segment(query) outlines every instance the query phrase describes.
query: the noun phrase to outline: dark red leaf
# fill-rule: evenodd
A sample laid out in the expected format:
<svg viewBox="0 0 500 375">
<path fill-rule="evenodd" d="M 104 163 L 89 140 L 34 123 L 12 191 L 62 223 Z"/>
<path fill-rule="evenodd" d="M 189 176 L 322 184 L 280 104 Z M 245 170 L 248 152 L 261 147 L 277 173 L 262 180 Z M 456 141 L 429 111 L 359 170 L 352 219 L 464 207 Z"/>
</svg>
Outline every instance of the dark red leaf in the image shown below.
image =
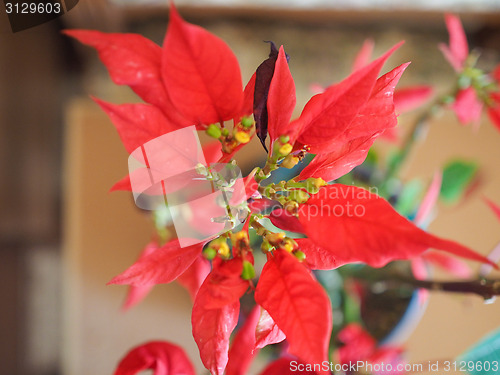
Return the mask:
<svg viewBox="0 0 500 375">
<path fill-rule="evenodd" d="M 150 254 L 141 258 L 125 271 L 111 280 L 108 284 L 126 284 L 140 286 L 154 285 L 173 281 L 187 269 L 195 260 L 201 252 L 203 244 L 197 244 L 184 248 L 180 247 L 178 240 L 173 240 Z"/>
<path fill-rule="evenodd" d="M 167 342 L 159 341 L 152 341 L 134 348 L 120 361 L 113 375 L 134 375 L 145 370 L 150 369 L 154 371 L 154 375 L 195 375 L 195 370 L 192 364 L 183 349 L 176 345 Z"/>
<path fill-rule="evenodd" d="M 260 64 L 256 71 L 255 75 L 253 109 L 257 136 L 258 136 L 265 150 L 267 151 L 265 144 L 265 140 L 267 136 L 268 122 L 268 109 L 267 105 L 269 90 L 279 52 L 274 43 L 270 41 L 270 52 L 269 57 Z"/>
<path fill-rule="evenodd" d="M 254 357 L 258 353 L 255 349 L 255 331 L 257 323 L 259 320 L 260 310 L 260 306 L 255 306 L 247 317 L 243 325 L 236 334 L 232 342 L 229 352 L 229 358 L 226 370 L 226 375 L 245 375 Z"/>
<path fill-rule="evenodd" d="M 163 47 L 162 66 L 161 70 L 163 80 L 169 91 L 170 96 L 178 111 L 193 123 L 197 125 L 214 123 L 229 120 L 239 115 L 243 96 L 240 69 L 236 58 L 224 41 L 200 27 L 186 22 L 182 19 L 173 5 L 170 6 L 170 21 Z"/>
<path fill-rule="evenodd" d="M 269 256 L 268 260 L 263 269 L 255 293 L 255 301 L 266 310 L 286 336 L 290 346 L 289 352 L 308 363 L 320 363 L 328 359 L 328 348 L 332 325 L 332 318 L 329 298 L 323 289 L 310 273 L 293 255 L 282 250 L 275 250 L 273 256 Z"/>
<path fill-rule="evenodd" d="M 295 89 L 295 85 L 289 69 L 286 55 L 281 45 L 276 62 L 273 76 L 270 84 L 267 103 L 268 121 L 268 131 L 272 142 L 282 135 L 288 135 L 296 130 L 290 127 L 290 121 L 296 102 Z"/>
<path fill-rule="evenodd" d="M 192 312 L 193 336 L 199 348 L 201 360 L 205 366 L 212 374 L 219 375 L 223 374 L 228 361 L 229 340 L 231 333 L 237 324 L 240 304 L 239 299 L 244 293 L 248 287 L 248 281 L 241 280 L 242 260 L 237 258 L 225 262 L 214 262 L 212 271 L 205 280 L 197 293 Z"/>
<path fill-rule="evenodd" d="M 400 259 L 409 259 L 419 255 L 429 248 L 440 249 L 461 257 L 487 263 L 491 263 L 483 256 L 464 246 L 452 241 L 439 238 L 420 229 L 396 212 L 388 202 L 376 195 L 358 187 L 337 184 L 323 187 L 318 194 L 311 197 L 306 204 L 301 205 L 299 212 L 299 219 L 305 229 L 305 233 L 311 242 L 300 241 L 299 246 L 306 245 L 303 250 L 308 258 L 325 260 L 322 269 L 334 268 L 347 263 L 358 262 L 363 262 L 375 267 L 380 267 L 393 260 Z M 315 251 L 321 254 L 312 255 Z M 330 259 L 330 263 L 325 262 Z"/>
</svg>

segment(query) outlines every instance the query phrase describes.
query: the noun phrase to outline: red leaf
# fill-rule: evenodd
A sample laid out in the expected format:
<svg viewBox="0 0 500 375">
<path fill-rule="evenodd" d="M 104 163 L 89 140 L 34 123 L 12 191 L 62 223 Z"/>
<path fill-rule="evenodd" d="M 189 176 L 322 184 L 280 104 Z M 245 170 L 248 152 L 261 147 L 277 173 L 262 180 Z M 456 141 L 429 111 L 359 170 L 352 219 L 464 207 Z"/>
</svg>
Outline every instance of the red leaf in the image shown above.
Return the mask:
<svg viewBox="0 0 500 375">
<path fill-rule="evenodd" d="M 487 204 L 492 210 L 499 220 L 500 220 L 500 206 L 495 203 L 487 198 L 483 198 L 484 200 Z"/>
<path fill-rule="evenodd" d="M 119 85 L 127 85 L 145 101 L 156 106 L 172 121 L 180 127 L 190 125 L 180 115 L 172 104 L 161 78 L 161 47 L 139 34 L 107 33 L 88 30 L 65 30 L 64 33 L 97 50 L 101 60 L 107 68 L 113 81 Z"/>
<path fill-rule="evenodd" d="M 468 55 L 468 45 L 466 36 L 463 27 L 459 18 L 452 14 L 446 14 L 445 17 L 446 26 L 449 34 L 449 46 L 440 43 L 439 47 L 448 61 L 457 72 L 461 71 L 463 68 Z"/>
<path fill-rule="evenodd" d="M 256 77 L 256 73 L 254 73 L 250 79 L 245 87 L 243 95 L 242 109 L 241 109 L 240 113 L 245 116 L 249 116 L 252 115 L 253 111 L 254 94 L 255 88 Z"/>
<path fill-rule="evenodd" d="M 258 351 L 254 351 L 255 347 L 255 331 L 257 323 L 259 319 L 260 310 L 260 306 L 255 306 L 247 317 L 243 326 L 238 331 L 233 339 L 229 353 L 229 358 L 226 370 L 226 375 L 245 375 L 254 357 Z"/>
<path fill-rule="evenodd" d="M 242 259 L 238 258 L 235 258 L 228 261 L 219 261 L 221 258 L 217 258 L 213 263 L 214 268 L 204 281 L 200 289 L 199 294 L 202 290 L 206 295 L 200 298 L 210 296 L 205 300 L 204 308 L 209 309 L 217 309 L 236 301 L 245 293 L 249 286 L 249 281 L 241 279 L 241 275 L 243 268 Z"/>
<path fill-rule="evenodd" d="M 474 88 L 470 87 L 459 91 L 456 96 L 454 102 L 451 106 L 457 117 L 460 122 L 465 125 L 472 123 L 476 126 L 478 126 L 480 120 L 483 104 L 479 99 Z"/>
<path fill-rule="evenodd" d="M 217 161 L 221 158 L 222 154 L 222 150 L 220 141 L 215 140 L 215 141 L 209 143 L 202 146 L 204 156 L 207 164 L 217 163 Z"/>
<path fill-rule="evenodd" d="M 286 339 L 285 335 L 274 321 L 267 311 L 264 309 L 260 309 L 261 313 L 257 325 L 255 329 L 255 348 L 257 349 L 264 348 L 265 346 L 281 342 Z"/>
<path fill-rule="evenodd" d="M 239 311 L 239 299 L 244 293 L 248 287 L 248 282 L 240 278 L 242 263 L 241 259 L 236 258 L 226 262 L 214 262 L 214 267 L 198 291 L 192 311 L 193 336 L 199 348 L 201 360 L 207 369 L 213 374 L 222 375 L 228 361 L 229 340 L 231 333 L 237 324 Z"/>
<path fill-rule="evenodd" d="M 310 177 L 321 178 L 328 182 L 336 179 L 348 173 L 354 168 L 359 165 L 365 160 L 369 150 L 375 141 L 375 137 L 369 137 L 365 138 L 359 138 L 349 141 L 340 148 L 330 153 L 316 155 L 312 161 L 303 169 L 298 177 L 298 180 L 304 180 Z"/>
<path fill-rule="evenodd" d="M 396 112 L 399 113 L 407 112 L 419 107 L 423 104 L 432 96 L 433 92 L 433 88 L 430 86 L 421 85 L 423 86 L 414 86 L 397 89 L 394 93 L 393 98 Z"/>
<path fill-rule="evenodd" d="M 302 362 L 295 359 L 287 358 L 280 358 L 267 366 L 259 375 L 317 375 L 317 372 L 306 370 L 308 365 Z M 320 366 L 317 363 L 316 366 Z"/>
<path fill-rule="evenodd" d="M 296 129 L 290 127 L 290 120 L 296 103 L 295 86 L 292 76 L 290 72 L 286 56 L 282 45 L 279 52 L 271 82 L 267 101 L 268 119 L 268 131 L 272 142 L 282 135 L 287 135 Z"/>
<path fill-rule="evenodd" d="M 369 64 L 371 57 L 373 53 L 374 45 L 374 43 L 372 39 L 366 39 L 363 44 L 361 48 L 355 58 L 352 69 L 352 73 L 360 69 Z"/>
<path fill-rule="evenodd" d="M 311 153 L 327 153 L 335 150 L 339 144 L 337 138 L 342 136 L 349 127 L 356 116 L 364 106 L 370 97 L 377 81 L 378 74 L 383 64 L 399 45 L 396 45 L 384 55 L 367 66 L 351 74 L 348 78 L 336 85 L 329 87 L 324 93 L 316 95 L 307 103 L 300 117 L 297 125 L 301 126 L 301 132 L 298 139 L 300 143 L 310 146 Z"/>
<path fill-rule="evenodd" d="M 358 323 L 350 323 L 339 332 L 337 338 L 345 345 L 338 348 L 339 358 L 339 362 L 343 364 L 351 362 L 356 362 L 359 360 L 367 360 L 374 351 L 376 347 L 376 340 L 367 333 Z"/>
<path fill-rule="evenodd" d="M 131 183 L 129 174 L 124 177 L 113 185 L 110 189 L 109 192 L 120 191 L 132 191 Z"/>
<path fill-rule="evenodd" d="M 299 233 L 303 233 L 304 229 L 301 224 L 296 217 L 286 211 L 285 209 L 278 208 L 269 213 L 269 218 L 273 225 L 283 230 L 295 232 Z"/>
<path fill-rule="evenodd" d="M 92 99 L 107 113 L 117 130 L 126 150 L 130 153 L 147 142 L 169 132 L 179 129 L 179 127 L 169 121 L 158 108 L 147 104 L 129 104 L 117 105 L 106 102 L 96 98 Z"/>
<path fill-rule="evenodd" d="M 128 284 L 138 286 L 154 285 L 164 283 L 168 283 L 174 280 L 186 270 L 195 260 L 203 248 L 203 244 L 196 244 L 185 248 L 181 248 L 178 240 L 173 240 L 150 254 L 141 258 L 125 271 L 111 280 L 108 284 Z"/>
<path fill-rule="evenodd" d="M 488 114 L 491 120 L 498 130 L 500 130 L 500 94 L 495 94 L 497 95 L 491 95 L 491 98 L 495 100 L 494 101 L 493 106 L 488 108 Z"/>
<path fill-rule="evenodd" d="M 200 287 L 210 272 L 211 268 L 210 263 L 201 253 L 195 260 L 187 269 L 186 271 L 177 278 L 177 282 L 187 289 L 189 293 L 192 300 L 194 301 L 197 293 Z"/>
<path fill-rule="evenodd" d="M 455 258 L 447 254 L 440 252 L 431 250 L 424 253 L 422 257 L 425 261 L 433 265 L 437 266 L 443 270 L 454 276 L 465 279 L 473 276 L 473 272 L 467 263 L 460 259 Z"/>
<path fill-rule="evenodd" d="M 330 152 L 317 155 L 307 167 L 299 174 L 299 181 L 311 177 L 322 178 L 326 181 L 331 181 L 349 172 L 364 161 L 370 148 L 377 137 L 385 131 L 394 127 L 397 123 L 393 101 L 393 93 L 396 85 L 408 64 L 402 64 L 377 80 L 368 100 L 348 126 L 344 134 L 339 134 L 336 141 L 337 147 Z"/>
<path fill-rule="evenodd" d="M 383 199 L 378 196 L 358 187 L 337 184 L 323 187 L 318 194 L 311 197 L 306 204 L 301 205 L 299 212 L 299 219 L 304 227 L 305 233 L 316 247 L 310 246 L 307 251 L 303 250 L 307 256 L 312 252 L 326 253 L 312 257 L 334 260 L 330 263 L 323 265 L 323 269 L 337 267 L 344 264 L 354 262 L 363 262 L 375 267 L 380 267 L 393 260 L 400 259 L 409 259 L 419 255 L 429 248 L 439 249 L 466 258 L 492 264 L 485 257 L 464 246 L 452 241 L 439 238 L 420 229 L 399 214 Z"/>
<path fill-rule="evenodd" d="M 414 221 L 416 225 L 421 226 L 428 221 L 431 214 L 439 197 L 441 187 L 442 183 L 442 172 L 435 172 L 431 183 L 427 191 L 425 196 L 422 201 L 415 217 Z"/>
<path fill-rule="evenodd" d="M 152 369 L 155 375 L 195 375 L 195 370 L 192 364 L 183 349 L 176 345 L 167 342 L 159 341 L 152 341 L 134 348 L 122 359 L 115 370 L 114 375 L 134 375 L 144 370 Z"/>
<path fill-rule="evenodd" d="M 131 308 L 143 300 L 153 287 L 153 285 L 148 285 L 146 286 L 130 286 L 127 295 L 126 299 L 123 305 L 123 310 L 127 310 Z M 140 260 L 151 254 L 159 248 L 158 244 L 155 242 L 150 242 L 143 250 L 138 259 Z"/>
<path fill-rule="evenodd" d="M 274 256 L 270 256 L 262 271 L 255 293 L 255 301 L 266 310 L 286 336 L 290 346 L 290 353 L 309 363 L 320 363 L 328 358 L 328 348 L 332 325 L 332 319 L 330 303 L 329 299 L 325 292 L 308 271 L 293 255 L 281 250 L 275 250 Z"/>
<path fill-rule="evenodd" d="M 172 4 L 170 10 L 170 22 L 163 46 L 162 67 L 162 78 L 177 109 L 188 119 L 196 125 L 213 123 L 232 119 L 238 115 L 242 104 L 242 87 L 240 69 L 236 58 L 224 41 L 198 26 L 187 23 L 179 15 Z"/>
</svg>

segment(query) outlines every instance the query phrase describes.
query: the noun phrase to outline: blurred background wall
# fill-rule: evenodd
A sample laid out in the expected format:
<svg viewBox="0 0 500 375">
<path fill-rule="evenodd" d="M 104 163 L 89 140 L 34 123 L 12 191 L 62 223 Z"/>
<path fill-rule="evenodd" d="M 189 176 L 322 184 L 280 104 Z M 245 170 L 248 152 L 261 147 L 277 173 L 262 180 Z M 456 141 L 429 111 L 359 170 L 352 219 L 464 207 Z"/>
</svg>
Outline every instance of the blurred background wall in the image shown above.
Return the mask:
<svg viewBox="0 0 500 375">
<path fill-rule="evenodd" d="M 5 13 L 0 12 L 0 192 L 0 375 L 83 375 L 110 374 L 119 358 L 133 346 L 150 339 L 168 339 L 185 346 L 198 369 L 202 369 L 190 329 L 190 301 L 187 293 L 176 284 L 158 286 L 144 303 L 127 313 L 119 312 L 127 288 L 104 286 L 107 281 L 130 265 L 151 236 L 151 220 L 144 214 L 137 211 L 128 193 L 107 193 L 113 183 L 127 173 L 127 155 L 108 119 L 89 98 L 89 94 L 117 103 L 138 101 L 128 89 L 113 85 L 93 50 L 76 44 L 60 34 L 63 28 L 80 28 L 141 33 L 161 44 L 166 29 L 168 10 L 162 3 L 88 1 L 82 0 L 70 13 L 46 24 L 14 34 L 10 30 Z M 421 2 L 391 2 L 367 1 L 351 3 L 337 2 L 337 8 L 326 1 L 286 3 L 210 2 L 178 1 L 181 13 L 187 20 L 205 27 L 226 41 L 240 60 L 244 83 L 268 53 L 267 39 L 285 45 L 297 88 L 297 114 L 311 95 L 310 83 L 326 85 L 344 78 L 350 71 L 350 64 L 365 38 L 374 38 L 377 56 L 403 38 L 407 42 L 385 66 L 413 61 L 399 85 L 433 84 L 439 93 L 449 88 L 454 74 L 437 49 L 437 44 L 448 40 L 441 11 L 460 11 L 471 46 L 482 50 L 482 67 L 489 70 L 500 61 L 500 15 L 494 1 Z M 404 174 L 405 178 L 419 177 L 428 182 L 435 170 L 455 155 L 479 161 L 484 183 L 466 202 L 454 207 L 441 207 L 439 219 L 429 228 L 433 233 L 455 239 L 486 254 L 497 243 L 500 225 L 481 200 L 482 194 L 500 203 L 500 133 L 484 118 L 478 131 L 458 125 L 451 114 L 436 120 L 431 126 L 426 145 L 419 148 Z M 428 312 L 408 343 L 412 361 L 454 357 L 487 332 L 500 325 L 499 304 L 486 306 L 479 298 L 436 295 L 431 298 Z M 240 159 L 241 166 L 250 165 L 266 156 L 255 141 Z M 410 114 L 401 118 L 402 135 L 415 117 Z M 381 142 L 377 147 L 385 151 L 392 146 Z M 424 7 L 430 3 L 442 5 L 440 9 Z"/>
</svg>

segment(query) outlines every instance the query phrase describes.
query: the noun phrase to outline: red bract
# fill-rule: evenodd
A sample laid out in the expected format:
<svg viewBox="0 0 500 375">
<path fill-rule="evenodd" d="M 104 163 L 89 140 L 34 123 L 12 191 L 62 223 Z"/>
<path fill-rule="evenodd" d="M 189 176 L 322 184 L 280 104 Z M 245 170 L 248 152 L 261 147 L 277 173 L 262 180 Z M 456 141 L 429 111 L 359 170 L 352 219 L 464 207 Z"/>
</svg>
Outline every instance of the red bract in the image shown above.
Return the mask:
<svg viewBox="0 0 500 375">
<path fill-rule="evenodd" d="M 295 89 L 295 85 L 289 69 L 287 59 L 282 45 L 279 52 L 274 71 L 270 85 L 267 103 L 268 113 L 268 131 L 272 142 L 282 135 L 290 135 L 294 138 L 292 134 L 296 129 L 290 126 L 290 121 L 296 102 Z"/>
<path fill-rule="evenodd" d="M 196 296 L 192 313 L 193 336 L 198 346 L 201 359 L 206 368 L 210 370 L 212 374 L 222 375 L 226 367 L 228 360 L 229 338 L 238 321 L 240 303 L 239 299 L 249 287 L 248 281 L 242 280 L 240 276 L 243 268 L 241 258 L 236 258 L 229 261 L 214 262 L 213 269 L 200 288 Z"/>
<path fill-rule="evenodd" d="M 371 364 L 373 368 L 377 368 L 375 365 L 383 363 L 382 371 L 373 371 L 374 375 L 390 374 L 394 375 L 403 374 L 406 372 L 397 370 L 398 366 L 403 364 L 401 356 L 402 352 L 402 348 L 385 346 L 378 347 L 375 339 L 358 324 L 353 323 L 346 326 L 338 335 L 338 339 L 345 344 L 338 349 L 339 363 L 348 365 L 356 363 Z M 391 365 L 391 370 L 384 371 L 390 367 L 387 365 Z"/>
<path fill-rule="evenodd" d="M 256 334 L 256 327 L 259 320 L 260 312 L 260 306 L 255 306 L 247 317 L 243 326 L 239 329 L 232 342 L 228 355 L 229 358 L 226 370 L 226 375 L 245 375 L 254 357 L 259 351 L 255 350 Z"/>
<path fill-rule="evenodd" d="M 115 83 L 128 85 L 145 101 L 159 108 L 168 119 L 179 128 L 193 124 L 202 129 L 211 123 L 229 120 L 240 115 L 243 97 L 240 70 L 236 58 L 224 41 L 199 27 L 183 21 L 172 4 L 170 16 L 170 23 L 163 47 L 159 46 L 139 35 L 131 34 L 107 34 L 95 31 L 79 30 L 66 31 L 67 34 L 97 49 L 101 59 L 108 69 Z"/>
<path fill-rule="evenodd" d="M 297 240 L 301 249 L 307 256 L 306 260 L 311 267 L 317 269 L 328 269 L 335 268 L 347 263 L 358 262 L 363 262 L 375 267 L 380 267 L 391 261 L 399 259 L 409 259 L 419 255 L 429 248 L 433 248 L 443 250 L 455 255 L 491 264 L 487 259 L 468 248 L 455 242 L 439 238 L 420 229 L 396 212 L 387 201 L 368 191 L 357 187 L 336 184 L 324 187 L 299 208 L 299 219 L 308 238 Z"/>
<path fill-rule="evenodd" d="M 190 121 L 197 125 L 203 125 L 229 120 L 238 115 L 241 108 L 242 98 L 242 87 L 240 69 L 236 58 L 224 41 L 198 26 L 187 23 L 178 14 L 174 6 L 170 6 L 170 22 L 163 46 L 161 66 L 162 79 L 177 110 Z"/>
<path fill-rule="evenodd" d="M 491 120 L 496 127 L 500 130 L 500 65 L 498 65 L 491 74 L 491 76 L 497 85 L 497 89 L 495 92 L 491 93 L 489 98 L 488 105 L 488 114 Z"/>
<path fill-rule="evenodd" d="M 371 90 L 369 96 L 355 116 L 350 119 L 350 123 L 346 127 L 344 133 L 335 135 L 337 148 L 330 151 L 328 149 L 318 148 L 318 154 L 299 176 L 300 181 L 309 177 L 322 178 L 326 181 L 331 181 L 349 172 L 364 161 L 369 150 L 376 138 L 386 130 L 394 127 L 398 123 L 394 110 L 393 95 L 395 87 L 404 70 L 409 64 L 403 64 L 376 80 L 375 84 Z"/>
<path fill-rule="evenodd" d="M 348 130 L 352 125 L 356 118 L 370 98 L 376 83 L 378 74 L 384 63 L 399 45 L 398 44 L 381 57 L 365 67 L 355 72 L 343 81 L 326 89 L 324 93 L 316 95 L 307 103 L 298 120 L 298 126 L 300 126 L 300 135 L 297 140 L 303 145 L 307 145 L 312 153 L 328 153 L 334 151 L 350 140 L 345 138 L 349 136 Z M 370 122 L 368 118 L 367 124 L 368 131 L 363 135 L 369 135 Z"/>
<path fill-rule="evenodd" d="M 125 271 L 111 280 L 108 284 L 125 284 L 139 286 L 146 286 L 172 282 L 183 273 L 196 259 L 201 252 L 203 244 L 197 244 L 187 247 L 181 248 L 178 240 L 173 240 L 165 245 L 152 252 L 152 253 L 141 258 Z"/>
<path fill-rule="evenodd" d="M 153 285 L 137 286 L 131 286 L 129 288 L 126 299 L 123 305 L 123 309 L 127 310 L 134 306 L 144 299 L 153 287 Z M 150 255 L 159 248 L 158 244 L 155 242 L 151 242 L 146 246 L 139 257 L 138 261 Z"/>
<path fill-rule="evenodd" d="M 274 321 L 267 311 L 261 308 L 261 313 L 257 325 L 255 329 L 255 348 L 257 349 L 265 347 L 265 346 L 281 342 L 286 339 L 285 335 Z"/>
<path fill-rule="evenodd" d="M 189 359 L 183 349 L 176 345 L 167 342 L 159 341 L 153 341 L 133 348 L 120 362 L 113 375 L 134 375 L 145 370 L 150 369 L 154 371 L 154 375 L 195 375 L 195 370 Z"/>
<path fill-rule="evenodd" d="M 461 90 L 460 89 L 456 95 L 455 100 L 451 107 L 454 111 L 456 115 L 458 120 L 463 124 L 467 124 L 472 123 L 477 127 L 479 123 L 483 106 L 483 103 L 479 99 L 474 88 L 473 87 L 469 87 Z"/>
<path fill-rule="evenodd" d="M 210 272 L 211 268 L 210 263 L 202 254 L 200 254 L 186 271 L 177 278 L 177 282 L 186 288 L 189 293 L 192 300 L 194 301 L 196 295 L 200 287 Z"/>
<path fill-rule="evenodd" d="M 467 39 L 463 28 L 459 18 L 452 14 L 445 14 L 445 20 L 449 36 L 449 46 L 442 44 L 438 45 L 445 57 L 454 69 L 458 72 L 462 70 L 469 53 Z"/>
<path fill-rule="evenodd" d="M 484 200 L 494 213 L 500 221 L 500 205 L 498 205 L 492 201 L 486 198 L 484 198 Z"/>
<path fill-rule="evenodd" d="M 289 351 L 307 363 L 320 363 L 328 359 L 328 348 L 332 325 L 331 307 L 329 299 L 325 292 L 308 271 L 294 256 L 284 250 L 276 250 L 273 255 L 268 255 L 268 260 L 263 269 L 256 289 L 255 296 L 256 302 L 266 310 L 286 336 L 290 346 Z"/>
<path fill-rule="evenodd" d="M 178 129 L 178 126 L 169 121 L 165 116 L 157 107 L 146 104 L 129 104 L 117 105 L 94 98 L 94 100 L 108 115 L 110 119 L 116 128 L 123 143 L 127 151 L 131 153 L 143 144 L 171 131 Z"/>
</svg>

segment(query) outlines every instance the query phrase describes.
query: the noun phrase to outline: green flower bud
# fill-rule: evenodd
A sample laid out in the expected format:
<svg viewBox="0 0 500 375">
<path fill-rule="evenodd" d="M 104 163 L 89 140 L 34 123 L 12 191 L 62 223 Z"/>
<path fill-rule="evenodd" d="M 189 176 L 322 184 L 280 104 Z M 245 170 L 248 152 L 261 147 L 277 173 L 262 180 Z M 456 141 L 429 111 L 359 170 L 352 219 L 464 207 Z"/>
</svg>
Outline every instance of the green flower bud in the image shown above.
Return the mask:
<svg viewBox="0 0 500 375">
<path fill-rule="evenodd" d="M 207 135 L 209 135 L 209 136 L 217 139 L 221 137 L 222 133 L 220 128 L 215 124 L 210 124 L 206 131 Z"/>
<path fill-rule="evenodd" d="M 302 262 L 303 261 L 307 258 L 306 257 L 305 253 L 299 250 L 298 250 L 293 253 L 293 254 L 298 260 Z"/>
<path fill-rule="evenodd" d="M 242 117 L 241 121 L 241 125 L 245 128 L 247 128 L 247 129 L 253 126 L 254 122 L 252 118 L 250 117 L 244 116 L 246 117 Z"/>
<path fill-rule="evenodd" d="M 255 270 L 253 265 L 248 261 L 244 260 L 243 263 L 243 269 L 241 274 L 241 278 L 245 280 L 250 280 L 254 278 L 255 276 Z"/>
<path fill-rule="evenodd" d="M 217 250 L 211 247 L 208 247 L 203 250 L 203 255 L 206 259 L 210 260 L 214 259 L 217 254 Z"/>
<path fill-rule="evenodd" d="M 295 201 L 300 204 L 307 202 L 307 201 L 310 197 L 310 195 L 304 191 L 302 190 L 292 190 L 289 195 L 289 199 Z"/>
</svg>

